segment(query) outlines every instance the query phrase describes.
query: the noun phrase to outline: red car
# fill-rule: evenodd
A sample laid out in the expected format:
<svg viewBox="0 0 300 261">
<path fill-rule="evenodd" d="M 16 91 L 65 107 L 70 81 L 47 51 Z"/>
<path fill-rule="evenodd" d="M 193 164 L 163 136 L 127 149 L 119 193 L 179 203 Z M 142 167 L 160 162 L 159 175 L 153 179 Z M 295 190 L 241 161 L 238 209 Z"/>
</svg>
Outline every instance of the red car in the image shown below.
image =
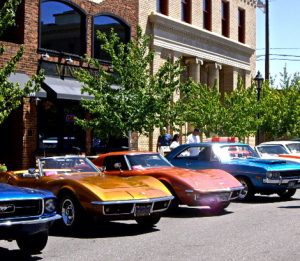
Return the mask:
<svg viewBox="0 0 300 261">
<path fill-rule="evenodd" d="M 238 197 L 243 188 L 242 184 L 238 180 L 228 173 L 222 170 L 211 169 L 201 170 L 192 170 L 179 168 L 172 166 L 170 162 L 158 153 L 146 152 L 120 151 L 122 152 L 113 152 L 100 155 L 92 162 L 100 168 L 107 174 L 112 175 L 128 176 L 139 175 L 149 175 L 158 179 L 165 184 L 172 193 L 175 198 L 173 201 L 173 208 L 179 204 L 191 206 L 208 206 L 213 212 L 222 212 L 230 203 L 230 201 Z"/>
</svg>

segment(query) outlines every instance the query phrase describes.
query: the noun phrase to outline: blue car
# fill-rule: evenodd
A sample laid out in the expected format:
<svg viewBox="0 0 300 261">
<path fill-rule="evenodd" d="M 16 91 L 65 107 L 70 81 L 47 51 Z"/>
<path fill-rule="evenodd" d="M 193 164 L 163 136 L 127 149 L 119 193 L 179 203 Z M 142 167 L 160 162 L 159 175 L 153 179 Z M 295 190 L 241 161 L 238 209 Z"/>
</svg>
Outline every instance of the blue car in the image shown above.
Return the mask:
<svg viewBox="0 0 300 261">
<path fill-rule="evenodd" d="M 25 254 L 37 254 L 45 247 L 48 239 L 48 231 L 49 227 L 53 222 L 61 217 L 56 213 L 55 204 L 56 198 L 51 192 L 24 188 L 15 187 L 7 184 L 0 184 L 0 240 L 16 240 L 19 247 Z"/>
<path fill-rule="evenodd" d="M 221 169 L 228 172 L 238 179 L 243 184 L 244 189 L 240 195 L 240 200 L 247 200 L 253 197 L 255 193 L 267 195 L 275 193 L 279 195 L 282 199 L 288 199 L 294 195 L 297 188 L 300 188 L 300 164 L 289 161 L 277 159 L 261 159 L 257 154 L 249 145 L 240 143 L 199 143 L 197 144 L 188 144 L 180 145 L 169 153 L 166 157 L 172 164 L 178 167 L 193 169 Z"/>
</svg>

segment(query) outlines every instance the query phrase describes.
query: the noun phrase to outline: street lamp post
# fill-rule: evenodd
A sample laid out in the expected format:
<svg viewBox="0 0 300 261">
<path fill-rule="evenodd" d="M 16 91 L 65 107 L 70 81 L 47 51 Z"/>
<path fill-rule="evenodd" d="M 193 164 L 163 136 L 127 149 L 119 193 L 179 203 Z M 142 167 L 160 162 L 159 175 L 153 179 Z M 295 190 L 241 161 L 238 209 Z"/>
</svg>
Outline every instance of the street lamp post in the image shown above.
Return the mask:
<svg viewBox="0 0 300 261">
<path fill-rule="evenodd" d="M 257 95 L 257 102 L 259 102 L 260 98 L 260 96 L 262 84 L 264 80 L 264 79 L 261 74 L 259 70 L 257 73 L 257 74 L 254 79 L 256 83 Z M 258 127 L 256 135 L 256 144 L 257 146 L 260 142 L 260 134 L 259 127 Z M 257 118 L 259 119 L 259 114 L 258 112 Z"/>
</svg>

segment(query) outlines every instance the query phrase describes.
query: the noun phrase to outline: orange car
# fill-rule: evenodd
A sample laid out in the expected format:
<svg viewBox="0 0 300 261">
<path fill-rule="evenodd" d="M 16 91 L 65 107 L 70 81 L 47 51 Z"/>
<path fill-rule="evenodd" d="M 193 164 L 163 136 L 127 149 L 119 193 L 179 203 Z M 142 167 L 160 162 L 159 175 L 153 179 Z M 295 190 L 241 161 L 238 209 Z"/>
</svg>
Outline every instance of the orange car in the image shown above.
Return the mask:
<svg viewBox="0 0 300 261">
<path fill-rule="evenodd" d="M 167 210 L 173 197 L 167 188 L 160 182 L 156 179 L 151 177 L 135 177 L 127 178 L 106 176 L 93 164 L 86 157 L 76 156 L 62 156 L 60 157 L 49 157 L 38 159 L 38 168 L 11 172 L 0 172 L 0 182 L 20 186 L 51 190 L 57 197 L 59 202 L 59 206 L 58 210 L 61 214 L 64 227 L 70 229 L 77 225 L 80 225 L 85 215 L 96 216 L 110 220 L 115 219 L 134 219 L 140 224 L 144 226 L 152 226 L 158 222 L 163 211 Z"/>
<path fill-rule="evenodd" d="M 230 201 L 238 197 L 243 188 L 240 182 L 228 173 L 222 170 L 209 169 L 205 170 L 193 170 L 178 168 L 173 166 L 162 156 L 158 153 L 148 152 L 141 152 L 124 151 L 120 152 L 113 152 L 100 155 L 92 162 L 103 170 L 106 174 L 113 175 L 127 176 L 148 175 L 159 179 L 172 193 L 175 198 L 172 202 L 173 207 L 181 204 L 191 206 L 208 206 L 215 212 L 223 211 L 230 203 Z"/>
</svg>

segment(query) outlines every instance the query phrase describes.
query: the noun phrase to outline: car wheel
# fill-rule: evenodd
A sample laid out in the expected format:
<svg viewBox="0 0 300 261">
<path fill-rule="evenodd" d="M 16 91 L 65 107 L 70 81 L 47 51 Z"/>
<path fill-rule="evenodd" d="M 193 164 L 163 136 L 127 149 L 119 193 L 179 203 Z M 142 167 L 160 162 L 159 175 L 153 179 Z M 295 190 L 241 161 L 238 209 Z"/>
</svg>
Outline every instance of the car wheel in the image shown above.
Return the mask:
<svg viewBox="0 0 300 261">
<path fill-rule="evenodd" d="M 40 253 L 45 247 L 47 243 L 48 239 L 48 231 L 44 232 L 42 232 L 35 234 L 19 238 L 16 240 L 19 247 L 21 251 L 29 255 L 36 254 Z"/>
<path fill-rule="evenodd" d="M 281 192 L 279 192 L 277 193 L 279 197 L 283 200 L 287 200 L 291 198 L 296 192 L 296 189 L 288 189 L 286 190 L 285 190 Z"/>
<path fill-rule="evenodd" d="M 152 227 L 158 223 L 161 217 L 160 213 L 154 213 L 149 216 L 139 217 L 136 218 L 136 222 L 140 225 L 144 227 Z"/>
<path fill-rule="evenodd" d="M 239 181 L 244 187 L 244 188 L 240 193 L 238 200 L 242 201 L 246 201 L 252 199 L 254 195 L 254 191 L 252 183 L 246 178 L 242 177 L 237 177 L 237 178 Z"/>
<path fill-rule="evenodd" d="M 70 195 L 65 195 L 61 198 L 60 203 L 60 213 L 62 217 L 61 221 L 64 227 L 71 230 L 76 227 L 77 227 L 81 220 L 83 215 L 83 211 L 81 206 L 77 199 L 74 197 Z"/>
</svg>

